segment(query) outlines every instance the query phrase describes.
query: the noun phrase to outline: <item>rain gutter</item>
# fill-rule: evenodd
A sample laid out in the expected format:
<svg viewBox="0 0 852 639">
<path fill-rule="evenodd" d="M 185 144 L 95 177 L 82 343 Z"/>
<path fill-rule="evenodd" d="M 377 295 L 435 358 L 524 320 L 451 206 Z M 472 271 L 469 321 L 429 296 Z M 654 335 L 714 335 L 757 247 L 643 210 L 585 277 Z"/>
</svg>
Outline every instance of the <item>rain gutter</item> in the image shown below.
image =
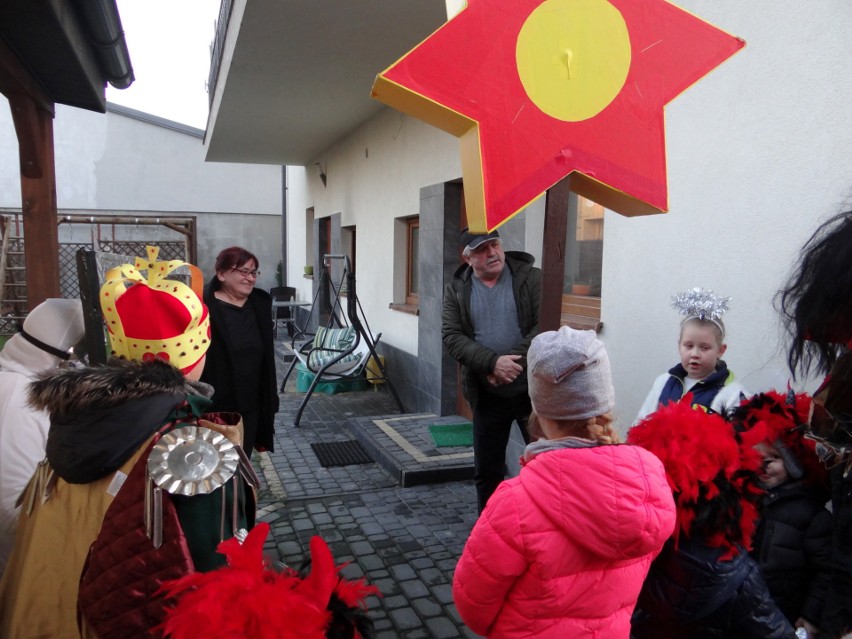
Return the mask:
<svg viewBox="0 0 852 639">
<path fill-rule="evenodd" d="M 88 39 L 97 58 L 99 66 L 110 84 L 117 89 L 124 89 L 130 86 L 135 79 L 117 6 L 115 0 L 76 0 L 75 6 L 84 24 Z"/>
</svg>

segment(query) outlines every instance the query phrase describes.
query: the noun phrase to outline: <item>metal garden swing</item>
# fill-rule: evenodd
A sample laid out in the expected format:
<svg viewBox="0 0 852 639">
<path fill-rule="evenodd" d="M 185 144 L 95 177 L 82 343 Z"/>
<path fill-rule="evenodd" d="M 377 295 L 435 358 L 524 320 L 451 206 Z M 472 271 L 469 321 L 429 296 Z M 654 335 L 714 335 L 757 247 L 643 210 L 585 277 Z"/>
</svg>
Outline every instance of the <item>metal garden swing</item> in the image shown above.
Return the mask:
<svg viewBox="0 0 852 639">
<path fill-rule="evenodd" d="M 321 278 L 310 309 L 310 317 L 324 305 L 329 304 L 327 319 L 312 335 L 304 330 L 297 330 L 290 341 L 295 356 L 288 369 L 280 386 L 283 392 L 289 376 L 299 363 L 314 376 L 294 418 L 294 426 L 298 427 L 305 408 L 318 384 L 327 381 L 359 378 L 367 372 L 367 382 L 385 382 L 402 414 L 405 409 L 388 375 L 382 359 L 376 351 L 376 345 L 381 337 L 381 333 L 373 337 L 357 296 L 355 276 L 348 256 L 325 254 L 322 260 Z M 332 265 L 339 262 L 342 271 L 337 282 L 332 276 Z M 346 298 L 345 309 L 340 297 Z M 328 291 L 328 298 L 323 295 L 323 291 Z M 375 364 L 368 367 L 370 360 Z"/>
</svg>

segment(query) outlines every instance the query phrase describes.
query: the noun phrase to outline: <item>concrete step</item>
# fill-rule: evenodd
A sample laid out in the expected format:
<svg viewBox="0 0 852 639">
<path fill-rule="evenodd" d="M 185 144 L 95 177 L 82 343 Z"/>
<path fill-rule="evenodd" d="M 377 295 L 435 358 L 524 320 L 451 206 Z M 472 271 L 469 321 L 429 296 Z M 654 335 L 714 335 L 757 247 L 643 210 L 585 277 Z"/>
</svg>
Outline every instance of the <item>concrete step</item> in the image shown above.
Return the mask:
<svg viewBox="0 0 852 639">
<path fill-rule="evenodd" d="M 429 425 L 458 423 L 468 420 L 459 416 L 447 416 L 441 417 L 428 413 L 416 414 L 377 416 L 350 418 L 349 425 L 354 437 L 385 471 L 395 478 L 401 487 L 472 479 L 474 470 L 473 450 L 471 446 L 437 448 L 430 434 Z"/>
</svg>

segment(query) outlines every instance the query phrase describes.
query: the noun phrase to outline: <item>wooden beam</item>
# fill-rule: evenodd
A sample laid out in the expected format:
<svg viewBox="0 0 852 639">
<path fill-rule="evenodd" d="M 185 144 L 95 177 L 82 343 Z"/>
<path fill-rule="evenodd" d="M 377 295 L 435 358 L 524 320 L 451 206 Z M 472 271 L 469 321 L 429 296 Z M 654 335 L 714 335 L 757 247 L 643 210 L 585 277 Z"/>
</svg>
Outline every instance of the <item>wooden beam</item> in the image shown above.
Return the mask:
<svg viewBox="0 0 852 639">
<path fill-rule="evenodd" d="M 23 224 L 25 241 L 25 261 L 27 269 L 27 303 L 30 310 L 49 297 L 60 297 L 59 258 L 53 132 L 54 102 L 13 51 L 0 40 L 0 91 L 8 98 L 18 139 L 21 179 Z"/>
<path fill-rule="evenodd" d="M 547 190 L 546 197 L 542 262 L 542 278 L 541 303 L 539 317 L 539 328 L 541 332 L 559 329 L 561 322 L 561 311 L 564 282 L 565 254 L 565 240 L 567 232 L 569 199 L 571 190 L 571 174 Z"/>
<path fill-rule="evenodd" d="M 66 213 L 60 213 L 58 224 L 72 223 L 111 225 L 154 226 L 163 226 L 184 235 L 192 233 L 194 222 L 194 217 L 180 217 L 170 216 L 166 217 L 161 214 L 148 214 L 135 216 L 127 215 L 105 215 L 95 211 L 94 214 Z"/>
<path fill-rule="evenodd" d="M 42 135 L 40 119 L 37 111 L 41 111 L 32 100 L 25 94 L 14 94 L 9 96 L 9 102 L 18 141 L 20 172 L 22 178 L 39 179 L 43 177 L 45 169 L 42 165 Z"/>
<path fill-rule="evenodd" d="M 27 278 L 27 300 L 30 311 L 47 298 L 60 296 L 57 211 L 52 114 L 23 96 L 16 96 L 13 116 L 19 141 L 22 170 L 21 180 L 22 198 L 22 210 Z M 23 172 L 23 166 L 30 162 L 38 168 L 38 172 Z"/>
<path fill-rule="evenodd" d="M 53 101 L 44 90 L 38 81 L 22 63 L 16 54 L 0 39 L 0 92 L 10 99 L 16 95 L 28 97 L 37 107 L 49 112 L 53 117 L 55 107 Z"/>
</svg>

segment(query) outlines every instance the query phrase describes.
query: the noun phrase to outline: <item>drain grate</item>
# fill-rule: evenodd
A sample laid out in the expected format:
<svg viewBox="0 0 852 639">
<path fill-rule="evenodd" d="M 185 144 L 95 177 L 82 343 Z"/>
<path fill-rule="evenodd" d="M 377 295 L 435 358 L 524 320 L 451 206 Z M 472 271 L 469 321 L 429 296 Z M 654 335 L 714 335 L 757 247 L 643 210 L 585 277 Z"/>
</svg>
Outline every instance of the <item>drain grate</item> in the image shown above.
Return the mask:
<svg viewBox="0 0 852 639">
<path fill-rule="evenodd" d="M 374 461 L 363 448 L 358 441 L 354 440 L 341 441 L 321 443 L 311 443 L 311 447 L 319 460 L 321 466 L 326 467 L 342 466 L 372 463 Z"/>
</svg>

